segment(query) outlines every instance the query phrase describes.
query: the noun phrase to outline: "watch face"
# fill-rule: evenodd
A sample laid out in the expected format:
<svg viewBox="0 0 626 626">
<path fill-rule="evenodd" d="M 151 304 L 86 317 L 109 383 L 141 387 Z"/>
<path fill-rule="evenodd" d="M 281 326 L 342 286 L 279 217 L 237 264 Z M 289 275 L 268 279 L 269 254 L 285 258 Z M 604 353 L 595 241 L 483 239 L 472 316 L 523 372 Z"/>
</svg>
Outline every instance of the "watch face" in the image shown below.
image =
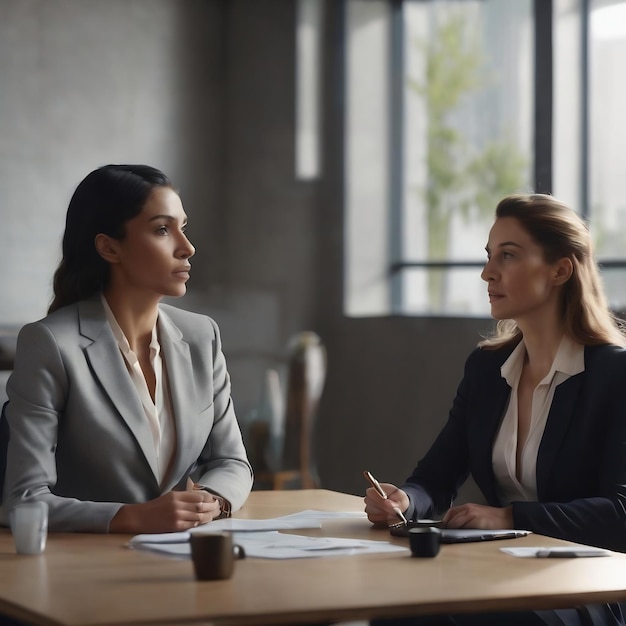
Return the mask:
<svg viewBox="0 0 626 626">
<path fill-rule="evenodd" d="M 220 518 L 225 517 L 229 517 L 231 512 L 231 507 L 229 502 L 222 497 L 215 494 L 208 492 L 219 502 L 220 508 Z"/>
</svg>

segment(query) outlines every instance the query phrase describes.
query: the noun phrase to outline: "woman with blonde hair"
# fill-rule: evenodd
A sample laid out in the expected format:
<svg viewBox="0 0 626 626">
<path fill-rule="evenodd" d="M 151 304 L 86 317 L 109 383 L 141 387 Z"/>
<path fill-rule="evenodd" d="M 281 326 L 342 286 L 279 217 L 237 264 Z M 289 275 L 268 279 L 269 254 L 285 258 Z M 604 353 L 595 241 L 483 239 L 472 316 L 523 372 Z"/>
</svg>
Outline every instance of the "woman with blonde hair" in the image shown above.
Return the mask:
<svg viewBox="0 0 626 626">
<path fill-rule="evenodd" d="M 571 278 L 563 285 L 562 298 L 562 308 L 565 333 L 572 339 L 584 345 L 595 345 L 609 343 L 626 347 L 626 337 L 621 329 L 622 322 L 615 317 L 609 308 L 604 294 L 597 265 L 594 259 L 590 234 L 584 222 L 564 203 L 551 196 L 540 194 L 528 195 L 512 195 L 500 202 L 496 211 L 496 218 L 515 218 L 522 226 L 542 247 L 547 261 L 554 261 L 560 257 L 569 257 L 572 264 Z M 494 336 L 481 342 L 481 346 L 490 349 L 498 348 L 510 342 L 516 343 L 522 338 L 522 332 L 514 319 L 499 319 Z"/>
<path fill-rule="evenodd" d="M 402 487 L 383 482 L 389 500 L 382 499 L 374 489 L 367 489 L 365 500 L 367 516 L 375 524 L 396 522 L 396 507 L 409 519 L 440 517 L 449 528 L 522 529 L 566 540 L 626 552 L 626 338 L 606 302 L 587 226 L 569 207 L 549 195 L 535 194 L 507 196 L 499 203 L 486 247 L 487 259 L 481 275 L 487 285 L 492 317 L 498 321 L 494 334 L 480 342 L 469 358 L 446 425 Z M 401 624 L 625 624 L 620 605 L 605 605 L 547 612 L 469 616 L 450 616 L 433 621 L 409 618 Z M 458 489 L 471 473 L 487 504 L 469 503 L 452 506 Z"/>
</svg>

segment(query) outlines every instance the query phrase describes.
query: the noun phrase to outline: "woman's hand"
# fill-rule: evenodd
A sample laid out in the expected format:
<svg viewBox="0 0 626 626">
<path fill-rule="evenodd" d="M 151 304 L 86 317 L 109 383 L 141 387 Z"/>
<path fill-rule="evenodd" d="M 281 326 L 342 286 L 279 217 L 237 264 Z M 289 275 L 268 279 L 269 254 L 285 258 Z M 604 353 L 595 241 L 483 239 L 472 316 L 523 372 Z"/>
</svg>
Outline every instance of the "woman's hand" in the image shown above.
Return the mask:
<svg viewBox="0 0 626 626">
<path fill-rule="evenodd" d="M 183 531 L 211 521 L 221 515 L 220 501 L 207 491 L 199 490 L 188 490 L 186 491 L 171 491 L 155 499 L 144 503 L 123 505 L 111 521 L 108 532 L 115 533 L 158 533 Z"/>
<path fill-rule="evenodd" d="M 466 528 L 489 529 L 510 529 L 514 527 L 513 524 L 512 507 L 494 507 L 472 503 L 469 503 L 450 508 L 446 513 L 442 519 L 442 523 L 448 528 Z"/>
<path fill-rule="evenodd" d="M 403 513 L 408 509 L 410 502 L 407 494 L 403 491 L 394 485 L 389 483 L 380 483 L 387 496 L 386 500 L 372 487 L 368 488 L 364 499 L 365 505 L 365 511 L 369 520 L 377 526 L 382 526 L 387 527 L 390 525 L 398 522 L 398 517 L 394 511 L 394 507 L 400 509 Z"/>
</svg>

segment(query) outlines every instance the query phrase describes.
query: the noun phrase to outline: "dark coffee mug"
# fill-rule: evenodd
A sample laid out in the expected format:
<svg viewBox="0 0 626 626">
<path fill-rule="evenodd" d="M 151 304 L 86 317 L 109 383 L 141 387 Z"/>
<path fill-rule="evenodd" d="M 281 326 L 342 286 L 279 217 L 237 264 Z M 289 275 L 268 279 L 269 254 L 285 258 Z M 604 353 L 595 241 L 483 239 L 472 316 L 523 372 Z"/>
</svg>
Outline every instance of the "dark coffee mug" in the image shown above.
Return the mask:
<svg viewBox="0 0 626 626">
<path fill-rule="evenodd" d="M 190 538 L 191 555 L 197 580 L 210 580 L 227 579 L 231 577 L 233 573 L 235 560 L 242 559 L 246 556 L 242 546 L 233 543 L 231 534 L 227 532 L 204 532 L 200 533 L 191 533 Z"/>
<path fill-rule="evenodd" d="M 420 527 L 410 528 L 408 532 L 411 554 L 415 557 L 434 557 L 439 553 L 440 545 L 441 533 L 439 529 L 433 526 L 427 527 Z"/>
</svg>

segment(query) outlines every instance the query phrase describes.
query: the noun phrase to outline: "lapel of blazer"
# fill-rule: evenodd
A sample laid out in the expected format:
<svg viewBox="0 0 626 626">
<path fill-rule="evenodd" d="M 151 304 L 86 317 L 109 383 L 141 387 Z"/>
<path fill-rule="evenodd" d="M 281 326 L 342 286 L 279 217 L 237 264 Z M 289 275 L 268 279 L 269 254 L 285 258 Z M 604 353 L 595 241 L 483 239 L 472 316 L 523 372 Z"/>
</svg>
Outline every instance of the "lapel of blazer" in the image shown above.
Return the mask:
<svg viewBox="0 0 626 626">
<path fill-rule="evenodd" d="M 499 498 L 497 494 L 495 477 L 492 459 L 494 442 L 509 399 L 511 390 L 507 382 L 500 374 L 498 365 L 497 378 L 489 389 L 485 388 L 484 393 L 485 402 L 483 411 L 481 411 L 481 425 L 476 434 L 481 449 L 477 450 L 476 458 L 483 476 L 477 476 L 476 480 L 487 493 L 484 493 L 488 502 L 498 502 Z"/>
<path fill-rule="evenodd" d="M 539 447 L 537 459 L 536 476 L 538 499 L 543 500 L 548 480 L 557 456 L 557 452 L 560 448 L 574 416 L 579 399 L 579 394 L 584 378 L 584 372 L 571 377 L 556 387 L 553 399 L 546 423 L 543 436 Z"/>
<path fill-rule="evenodd" d="M 181 332 L 169 315 L 161 308 L 159 312 L 159 339 L 164 355 L 165 371 L 168 378 L 176 429 L 176 452 L 167 475 L 164 487 L 170 489 L 178 482 L 174 479 L 183 475 L 189 470 L 189 451 L 197 447 L 197 433 L 194 418 L 198 409 L 196 399 L 193 368 L 189 344 L 185 341 Z"/>
<path fill-rule="evenodd" d="M 80 302 L 78 306 L 80 333 L 93 342 L 85 347 L 85 354 L 95 376 L 99 381 L 111 402 L 137 441 L 156 479 L 158 474 L 156 453 L 152 434 L 142 406 L 127 370 L 124 359 L 106 318 L 100 297 Z"/>
</svg>

